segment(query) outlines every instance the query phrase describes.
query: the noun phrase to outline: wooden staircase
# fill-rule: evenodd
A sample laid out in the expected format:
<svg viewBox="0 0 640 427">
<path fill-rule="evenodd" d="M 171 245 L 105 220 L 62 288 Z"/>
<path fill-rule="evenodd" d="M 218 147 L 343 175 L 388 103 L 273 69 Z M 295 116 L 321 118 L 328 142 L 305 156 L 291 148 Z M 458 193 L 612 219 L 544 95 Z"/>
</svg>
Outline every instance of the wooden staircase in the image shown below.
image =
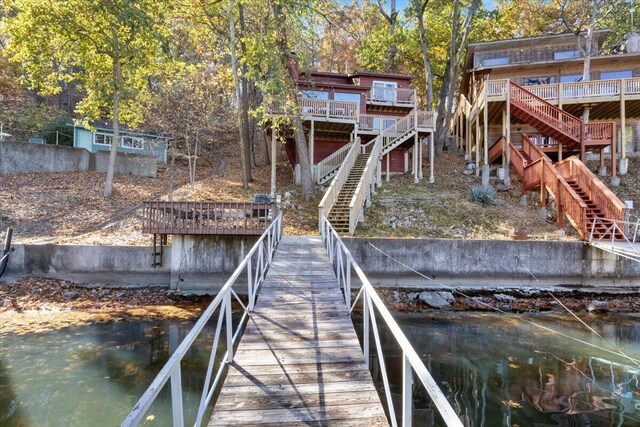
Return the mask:
<svg viewBox="0 0 640 427">
<path fill-rule="evenodd" d="M 338 233 L 349 233 L 350 221 L 350 205 L 359 183 L 371 153 L 364 153 L 358 155 L 354 164 L 349 173 L 346 181 L 339 193 L 337 200 L 331 209 L 328 218 Z"/>
<path fill-rule="evenodd" d="M 523 140 L 522 147 L 516 147 L 512 144 L 510 148 L 512 153 L 511 164 L 523 182 L 523 191 L 540 187 L 542 207 L 546 205 L 546 198 L 547 192 L 556 202 L 558 223 L 562 225 L 562 219 L 565 215 L 582 237 L 587 240 L 593 231 L 593 238 L 598 239 L 602 237 L 617 239 L 625 238 L 622 232 L 612 232 L 610 227 L 596 219 L 624 220 L 624 204 L 614 193 L 610 191 L 602 181 L 589 170 L 585 164 L 576 157 L 572 156 L 556 164 L 530 140 L 527 134 L 523 134 Z"/>
</svg>

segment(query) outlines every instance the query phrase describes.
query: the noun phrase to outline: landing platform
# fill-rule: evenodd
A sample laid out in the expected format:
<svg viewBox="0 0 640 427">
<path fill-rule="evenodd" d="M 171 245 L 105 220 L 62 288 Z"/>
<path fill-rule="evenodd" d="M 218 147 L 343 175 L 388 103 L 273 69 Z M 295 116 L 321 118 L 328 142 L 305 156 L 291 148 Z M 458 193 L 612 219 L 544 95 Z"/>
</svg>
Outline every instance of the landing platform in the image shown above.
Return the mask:
<svg viewBox="0 0 640 427">
<path fill-rule="evenodd" d="M 624 242 L 618 241 L 614 242 L 608 241 L 604 241 L 600 242 L 594 242 L 590 244 L 599 249 L 616 254 L 637 260 L 640 259 L 640 244 L 636 243 Z"/>
<path fill-rule="evenodd" d="M 237 350 L 213 412 L 209 426 L 233 425 L 320 425 L 385 426 L 389 423 L 367 367 L 351 320 L 348 315 L 342 295 L 320 238 L 310 237 L 285 237 L 279 244 L 271 267 L 266 277 L 254 310 Z"/>
</svg>

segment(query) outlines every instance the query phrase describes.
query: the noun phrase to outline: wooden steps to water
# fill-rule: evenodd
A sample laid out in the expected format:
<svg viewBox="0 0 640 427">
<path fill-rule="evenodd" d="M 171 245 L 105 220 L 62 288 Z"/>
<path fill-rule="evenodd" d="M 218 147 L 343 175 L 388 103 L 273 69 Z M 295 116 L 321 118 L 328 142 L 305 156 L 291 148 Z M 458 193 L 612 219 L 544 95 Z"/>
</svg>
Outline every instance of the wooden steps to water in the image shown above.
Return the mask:
<svg viewBox="0 0 640 427">
<path fill-rule="evenodd" d="M 284 237 L 279 244 L 273 263 L 266 277 L 253 313 L 237 349 L 208 426 L 235 425 L 312 425 L 387 426 L 388 422 L 378 394 L 364 360 L 363 354 L 334 273 L 319 237 Z"/>
</svg>

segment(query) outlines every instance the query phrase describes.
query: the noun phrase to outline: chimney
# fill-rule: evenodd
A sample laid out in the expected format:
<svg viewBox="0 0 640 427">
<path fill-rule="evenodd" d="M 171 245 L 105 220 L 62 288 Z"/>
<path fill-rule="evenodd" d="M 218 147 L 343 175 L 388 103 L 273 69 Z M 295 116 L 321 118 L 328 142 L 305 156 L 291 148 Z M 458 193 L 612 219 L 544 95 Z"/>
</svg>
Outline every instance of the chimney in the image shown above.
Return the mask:
<svg viewBox="0 0 640 427">
<path fill-rule="evenodd" d="M 290 51 L 289 61 L 287 65 L 288 69 L 288 70 L 291 76 L 296 81 L 299 77 L 299 61 L 297 55 L 294 51 Z"/>
</svg>

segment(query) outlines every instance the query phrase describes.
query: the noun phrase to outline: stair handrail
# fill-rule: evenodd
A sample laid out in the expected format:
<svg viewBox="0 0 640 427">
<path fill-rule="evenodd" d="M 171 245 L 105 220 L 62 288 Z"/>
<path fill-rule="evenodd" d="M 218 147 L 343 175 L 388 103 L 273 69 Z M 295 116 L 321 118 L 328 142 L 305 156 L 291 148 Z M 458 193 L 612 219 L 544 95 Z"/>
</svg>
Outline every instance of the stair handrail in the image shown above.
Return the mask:
<svg viewBox="0 0 640 427">
<path fill-rule="evenodd" d="M 351 147 L 346 157 L 325 193 L 321 201 L 318 206 L 319 212 L 319 217 L 328 216 L 335 203 L 342 188 L 346 182 L 349 174 L 354 165 L 357 158 L 361 150 L 361 141 L 359 136 Z"/>
<path fill-rule="evenodd" d="M 323 179 L 329 175 L 341 165 L 347 157 L 348 153 L 351 148 L 352 142 L 350 142 L 328 156 L 317 164 L 317 181 L 316 179 L 317 184 L 321 184 Z"/>
<path fill-rule="evenodd" d="M 392 150 L 397 139 L 415 130 L 416 124 L 416 119 L 417 115 L 415 110 L 412 110 L 411 112 L 397 121 L 392 125 L 382 130 L 380 135 L 382 141 L 381 156 Z"/>
<path fill-rule="evenodd" d="M 512 142 L 509 147 L 511 154 L 510 158 L 511 162 L 511 166 L 513 166 L 518 176 L 523 177 L 524 175 L 524 171 L 527 165 L 527 161 L 526 160 L 517 148 Z"/>
<path fill-rule="evenodd" d="M 565 179 L 570 178 L 575 179 L 580 188 L 584 190 L 589 198 L 602 210 L 602 214 L 607 218 L 623 220 L 625 213 L 625 205 L 586 165 L 575 156 L 572 156 L 556 164 L 555 168 Z"/>
<path fill-rule="evenodd" d="M 531 112 L 541 118 L 554 122 L 549 124 L 564 134 L 572 138 L 577 142 L 580 142 L 583 128 L 583 124 L 582 120 L 551 104 L 542 98 L 511 81 L 510 82 L 510 103 L 518 105 L 526 108 Z"/>
<path fill-rule="evenodd" d="M 363 208 L 368 196 L 369 198 L 372 185 L 375 185 L 374 181 L 378 164 L 382 151 L 382 138 L 378 137 L 375 141 L 373 148 L 360 178 L 353 196 L 349 205 L 349 235 L 354 233 Z"/>
</svg>

